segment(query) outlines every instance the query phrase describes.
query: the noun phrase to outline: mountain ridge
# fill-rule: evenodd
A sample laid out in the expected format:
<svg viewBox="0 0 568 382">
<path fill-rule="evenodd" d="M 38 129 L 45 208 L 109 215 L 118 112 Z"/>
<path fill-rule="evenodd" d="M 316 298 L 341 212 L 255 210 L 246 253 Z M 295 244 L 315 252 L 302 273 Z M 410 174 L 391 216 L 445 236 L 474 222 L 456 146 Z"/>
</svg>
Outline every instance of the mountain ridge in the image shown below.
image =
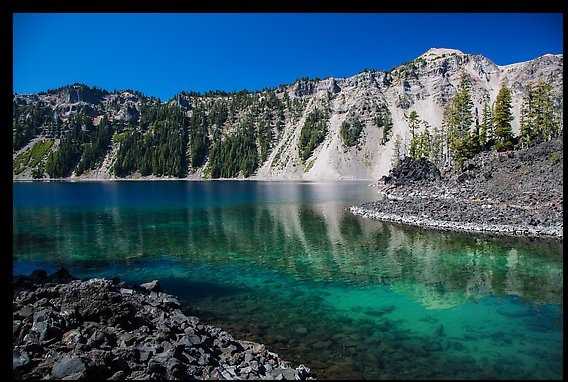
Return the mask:
<svg viewBox="0 0 568 382">
<path fill-rule="evenodd" d="M 258 155 L 257 166 L 249 176 L 256 179 L 308 179 L 315 180 L 376 179 L 389 171 L 393 152 L 393 138 L 384 143 L 385 128 L 377 125 L 376 120 L 386 113 L 392 120 L 392 137 L 399 136 L 403 142 L 408 142 L 409 132 L 404 116 L 414 110 L 433 127 L 440 127 L 443 108 L 455 93 L 460 76 L 465 73 L 472 79 L 472 99 L 479 114 L 484 98 L 494 101 L 501 81 L 507 81 L 512 90 L 514 120 L 512 129 L 518 133 L 520 102 L 529 82 L 543 80 L 551 84 L 555 98 L 555 106 L 562 111 L 562 80 L 563 54 L 546 54 L 529 61 L 499 66 L 484 56 L 468 54 L 454 49 L 432 48 L 415 59 L 387 71 L 365 70 L 349 77 L 317 79 L 301 78 L 292 83 L 258 91 L 225 92 L 217 91 L 202 93 L 182 91 L 166 102 L 131 89 L 110 91 L 77 83 L 39 93 L 14 95 L 14 135 L 20 124 L 30 124 L 26 145 L 16 146 L 13 154 L 14 162 L 22 163 L 21 156 L 39 141 L 53 139 L 52 147 L 30 167 L 26 164 L 14 169 L 14 179 L 30 179 L 34 168 L 37 173 L 68 131 L 69 119 L 78 114 L 86 114 L 91 121 L 86 128 L 89 135 L 104 117 L 117 126 L 112 134 L 122 134 L 130 128 L 147 134 L 141 125 L 142 109 L 175 104 L 191 122 L 195 110 L 203 110 L 207 123 L 204 141 L 209 141 L 205 162 L 196 167 L 189 165 L 182 178 L 198 179 L 209 177 L 210 155 L 216 141 L 221 146 L 231 135 L 242 129 L 254 131 Z M 317 108 L 327 112 L 326 132 L 305 161 L 300 158 L 298 146 L 301 142 L 301 133 L 308 117 Z M 74 170 L 67 178 L 116 179 L 113 168 L 121 143 L 113 140 L 96 167 L 81 175 L 76 175 Z M 354 146 L 347 146 L 341 138 L 341 125 L 354 120 L 360 121 L 363 126 Z M 196 142 L 193 128 L 186 127 L 187 134 L 186 151 Z M 226 108 L 228 120 L 218 119 L 218 123 L 212 122 L 217 108 Z M 126 178 L 143 177 L 135 171 Z M 35 121 L 33 112 L 40 115 Z"/>
<path fill-rule="evenodd" d="M 36 92 L 14 92 L 13 96 L 31 96 L 37 94 L 43 94 L 65 88 L 75 86 L 79 86 L 93 89 L 94 88 L 101 89 L 109 93 L 114 94 L 125 92 L 136 92 L 141 94 L 146 97 L 156 99 L 166 103 L 172 101 L 177 96 L 183 93 L 198 93 L 202 94 L 210 92 L 229 93 L 236 93 L 244 91 L 248 93 L 261 93 L 265 91 L 278 89 L 279 87 L 292 85 L 307 78 L 311 80 L 316 79 L 321 80 L 332 79 L 341 80 L 353 77 L 369 71 L 387 73 L 404 64 L 400 64 L 388 70 L 373 68 L 366 68 L 349 76 L 327 76 L 322 78 L 318 77 L 301 77 L 289 83 L 285 83 L 274 86 L 267 86 L 261 89 L 244 89 L 229 91 L 230 90 L 211 89 L 204 91 L 195 91 L 181 90 L 177 92 L 169 98 L 162 99 L 156 96 L 146 94 L 139 90 L 134 90 L 129 88 L 108 90 L 98 85 L 91 85 L 80 82 L 76 82 L 62 85 L 57 88 L 44 90 Z M 492 62 L 497 66 L 501 68 L 505 68 L 530 62 L 547 56 L 563 58 L 563 53 L 556 54 L 552 53 L 546 53 L 529 60 L 511 63 L 512 64 L 498 65 L 489 59 L 481 54 L 465 53 L 459 49 L 447 48 L 431 48 L 416 58 L 422 57 L 433 51 L 446 51 L 446 53 L 455 53 L 463 55 L 477 56 L 481 56 Z"/>
</svg>

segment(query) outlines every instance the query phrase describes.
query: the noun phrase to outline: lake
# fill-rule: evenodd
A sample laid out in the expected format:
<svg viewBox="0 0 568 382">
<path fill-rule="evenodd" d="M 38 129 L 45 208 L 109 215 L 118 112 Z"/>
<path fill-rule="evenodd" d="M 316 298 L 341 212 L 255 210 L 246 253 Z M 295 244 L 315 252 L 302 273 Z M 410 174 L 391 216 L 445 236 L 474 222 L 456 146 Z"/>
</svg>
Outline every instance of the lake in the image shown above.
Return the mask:
<svg viewBox="0 0 568 382">
<path fill-rule="evenodd" d="M 561 379 L 563 375 L 563 263 L 561 242 L 531 241 L 429 231 L 366 220 L 352 215 L 345 208 L 360 201 L 377 199 L 376 191 L 365 182 L 326 183 L 231 181 L 135 181 L 131 182 L 36 182 L 13 184 L 13 273 L 28 273 L 39 267 L 51 271 L 63 265 L 76 277 L 113 276 L 136 283 L 159 279 L 165 291 L 181 297 L 188 313 L 227 330 L 237 338 L 260 342 L 292 363 L 304 363 L 320 378 L 410 379 L 446 378 L 455 379 Z"/>
</svg>

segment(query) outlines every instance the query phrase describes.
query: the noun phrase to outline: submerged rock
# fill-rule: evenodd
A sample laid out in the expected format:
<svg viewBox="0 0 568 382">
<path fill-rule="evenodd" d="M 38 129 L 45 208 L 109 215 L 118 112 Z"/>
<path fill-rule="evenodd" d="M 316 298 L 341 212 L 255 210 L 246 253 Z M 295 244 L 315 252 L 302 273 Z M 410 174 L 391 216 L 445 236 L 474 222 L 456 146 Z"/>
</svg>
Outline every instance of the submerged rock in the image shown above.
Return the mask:
<svg viewBox="0 0 568 382">
<path fill-rule="evenodd" d="M 146 283 L 141 284 L 140 287 L 141 287 L 149 291 L 152 291 L 157 292 L 161 291 L 161 288 L 158 280 L 153 280 L 153 281 Z"/>
<path fill-rule="evenodd" d="M 177 298 L 161 292 L 157 280 L 134 287 L 118 281 L 105 279 L 75 280 L 63 269 L 49 276 L 43 272 L 34 272 L 30 277 L 20 276 L 14 282 L 15 292 L 13 302 L 14 325 L 13 368 L 16 379 L 149 379 L 296 379 L 300 380 L 313 379 L 310 369 L 302 365 L 294 368 L 260 344 L 237 340 L 222 329 L 200 323 L 199 319 L 182 314 Z M 54 284 L 53 280 L 67 280 Z"/>
</svg>

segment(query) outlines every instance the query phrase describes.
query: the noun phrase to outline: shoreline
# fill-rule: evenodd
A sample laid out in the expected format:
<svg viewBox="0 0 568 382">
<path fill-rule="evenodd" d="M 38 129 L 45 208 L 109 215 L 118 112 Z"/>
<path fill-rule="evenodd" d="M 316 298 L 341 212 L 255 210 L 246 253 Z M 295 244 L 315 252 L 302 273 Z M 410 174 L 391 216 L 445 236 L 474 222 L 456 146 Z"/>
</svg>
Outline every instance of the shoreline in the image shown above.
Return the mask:
<svg viewBox="0 0 568 382">
<path fill-rule="evenodd" d="M 493 152 L 483 152 L 464 162 L 462 171 L 442 174 L 431 162 L 406 158 L 386 177 L 382 178 L 377 190 L 379 200 L 363 202 L 349 208 L 351 213 L 368 218 L 400 224 L 443 231 L 453 231 L 489 235 L 563 241 L 563 143 L 561 138 L 537 144 L 521 150 L 500 154 Z"/>
<path fill-rule="evenodd" d="M 204 179 L 176 178 L 134 178 L 130 179 L 124 178 L 76 178 L 53 178 L 51 179 L 12 179 L 12 183 L 36 183 L 63 182 L 71 183 L 92 182 L 132 182 L 155 181 L 172 181 L 195 182 L 222 181 L 263 182 L 288 183 L 324 183 L 371 182 L 375 181 L 372 179 L 331 179 L 327 180 L 293 179 L 256 178 L 224 178 Z"/>
<path fill-rule="evenodd" d="M 467 222 L 458 222 L 411 215 L 404 216 L 400 215 L 381 212 L 373 209 L 360 206 L 352 206 L 347 209 L 354 215 L 369 219 L 408 226 L 447 232 L 473 233 L 491 236 L 495 236 L 518 237 L 530 239 L 541 239 L 559 241 L 563 241 L 563 227 L 556 228 L 552 227 L 536 227 L 534 228 L 526 226 L 501 224 L 487 224 Z"/>
</svg>

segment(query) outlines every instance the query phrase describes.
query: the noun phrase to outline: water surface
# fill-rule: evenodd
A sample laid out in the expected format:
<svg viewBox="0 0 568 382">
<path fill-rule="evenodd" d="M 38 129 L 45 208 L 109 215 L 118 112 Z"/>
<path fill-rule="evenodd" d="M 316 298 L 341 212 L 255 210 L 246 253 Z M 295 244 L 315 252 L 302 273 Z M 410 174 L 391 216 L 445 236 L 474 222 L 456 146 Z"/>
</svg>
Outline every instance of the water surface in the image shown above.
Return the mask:
<svg viewBox="0 0 568 382">
<path fill-rule="evenodd" d="M 287 359 L 307 364 L 322 378 L 424 379 L 429 378 L 481 378 L 560 379 L 562 375 L 563 308 L 562 246 L 558 243 L 489 238 L 473 235 L 434 232 L 371 221 L 349 214 L 344 208 L 359 201 L 377 199 L 373 189 L 364 182 L 326 183 L 256 182 L 225 181 L 205 182 L 162 182 L 14 183 L 13 188 L 14 224 L 13 245 L 14 273 L 27 273 L 39 266 L 51 270 L 63 265 L 78 277 L 117 276 L 136 283 L 158 278 L 166 290 L 183 298 L 189 312 L 230 331 L 235 337 L 262 342 Z"/>
</svg>

